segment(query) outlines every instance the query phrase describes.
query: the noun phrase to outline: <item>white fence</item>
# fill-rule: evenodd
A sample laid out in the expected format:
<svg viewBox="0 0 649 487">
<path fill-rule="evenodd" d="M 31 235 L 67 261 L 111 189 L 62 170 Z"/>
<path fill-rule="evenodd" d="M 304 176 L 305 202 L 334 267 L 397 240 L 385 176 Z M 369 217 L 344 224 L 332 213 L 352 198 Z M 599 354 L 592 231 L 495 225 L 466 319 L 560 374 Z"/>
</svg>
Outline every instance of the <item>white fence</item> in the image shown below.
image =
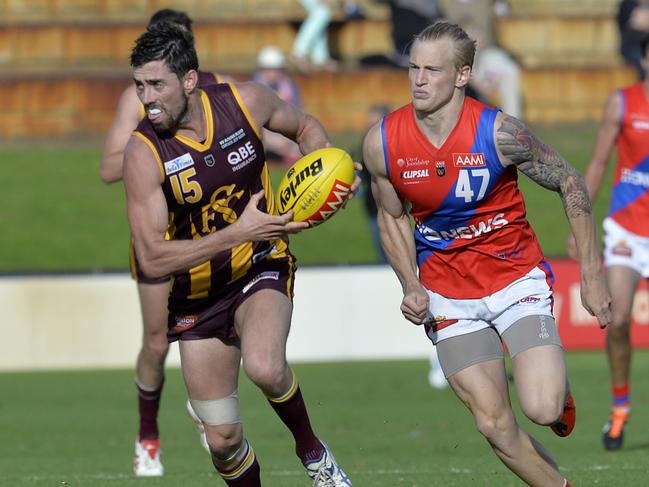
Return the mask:
<svg viewBox="0 0 649 487">
<path fill-rule="evenodd" d="M 68 276 L 10 277 L 0 278 L 0 308 L 2 312 L 0 327 L 3 338 L 0 348 L 0 370 L 32 370 L 133 367 L 141 340 L 141 317 L 135 284 L 127 274 Z M 399 310 L 402 295 L 399 283 L 389 267 L 383 266 L 308 268 L 298 270 L 295 288 L 295 307 L 287 354 L 291 362 L 413 358 L 426 358 L 431 346 L 422 328 L 412 325 L 403 318 Z M 174 366 L 180 365 L 177 347 L 173 346 L 167 364 Z"/>
</svg>

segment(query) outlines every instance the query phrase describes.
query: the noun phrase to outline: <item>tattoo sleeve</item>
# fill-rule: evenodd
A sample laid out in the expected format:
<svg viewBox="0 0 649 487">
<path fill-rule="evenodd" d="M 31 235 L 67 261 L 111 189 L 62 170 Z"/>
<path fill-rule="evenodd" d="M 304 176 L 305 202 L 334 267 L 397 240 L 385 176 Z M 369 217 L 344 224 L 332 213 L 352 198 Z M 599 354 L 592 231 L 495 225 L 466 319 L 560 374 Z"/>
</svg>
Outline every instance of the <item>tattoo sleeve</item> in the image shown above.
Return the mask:
<svg viewBox="0 0 649 487">
<path fill-rule="evenodd" d="M 539 140 L 525 124 L 511 116 L 505 116 L 496 134 L 496 145 L 503 155 L 529 177 L 541 186 L 559 193 L 567 215 L 570 218 L 591 214 L 592 208 L 586 185 L 581 175 L 573 167 L 554 150 Z"/>
</svg>

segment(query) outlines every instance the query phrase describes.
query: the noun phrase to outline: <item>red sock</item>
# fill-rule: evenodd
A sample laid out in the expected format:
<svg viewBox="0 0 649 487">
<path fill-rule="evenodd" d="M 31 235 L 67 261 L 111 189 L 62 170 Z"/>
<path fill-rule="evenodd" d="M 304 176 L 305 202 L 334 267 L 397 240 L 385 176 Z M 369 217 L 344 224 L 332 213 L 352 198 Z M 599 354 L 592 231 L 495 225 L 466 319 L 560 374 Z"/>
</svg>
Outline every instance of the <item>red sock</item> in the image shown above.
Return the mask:
<svg viewBox="0 0 649 487">
<path fill-rule="evenodd" d="M 156 390 L 145 390 L 136 382 L 136 386 L 138 393 L 138 404 L 140 424 L 139 429 L 139 439 L 155 439 L 159 438 L 157 419 L 164 380 Z"/>
<path fill-rule="evenodd" d="M 630 397 L 629 386 L 628 382 L 620 386 L 612 385 L 611 387 L 613 402 L 613 408 L 623 408 L 630 409 Z"/>
<path fill-rule="evenodd" d="M 296 454 L 303 462 L 319 457 L 323 449 L 322 445 L 313 432 L 301 392 L 294 375 L 293 376 L 293 382 L 289 392 L 278 398 L 268 398 L 269 402 L 279 417 L 289 429 L 294 437 L 296 445 Z"/>
</svg>

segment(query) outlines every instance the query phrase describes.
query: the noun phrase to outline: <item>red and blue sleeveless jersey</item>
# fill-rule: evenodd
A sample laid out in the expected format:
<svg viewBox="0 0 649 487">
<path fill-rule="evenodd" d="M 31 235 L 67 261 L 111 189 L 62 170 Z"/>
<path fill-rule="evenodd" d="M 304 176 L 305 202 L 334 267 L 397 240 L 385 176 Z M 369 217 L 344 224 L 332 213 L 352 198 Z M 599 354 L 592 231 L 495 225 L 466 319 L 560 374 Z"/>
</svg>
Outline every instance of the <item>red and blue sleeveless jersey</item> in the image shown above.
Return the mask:
<svg viewBox="0 0 649 487">
<path fill-rule="evenodd" d="M 430 290 L 449 298 L 470 299 L 485 297 L 505 287 L 544 261 L 538 241 L 526 218 L 525 204 L 517 184 L 517 168 L 503 166 L 498 158 L 493 133 L 497 110 L 466 96 L 464 105 L 457 124 L 441 147 L 437 148 L 431 143 L 417 125 L 412 104 L 407 105 L 386 116 L 382 123 L 383 149 L 389 178 L 399 195 L 411 204 L 410 212 L 415 221 L 414 233 L 420 281 Z"/>
<path fill-rule="evenodd" d="M 265 158 L 260 131 L 252 119 L 235 86 L 230 84 L 213 84 L 201 87 L 200 106 L 206 115 L 207 138 L 199 143 L 180 134 L 161 134 L 156 132 L 148 118 L 141 121 L 134 134 L 148 145 L 156 158 L 163 179 L 162 187 L 169 213 L 168 236 L 175 240 L 195 240 L 221 230 L 236 221 L 244 211 L 252 195 L 263 189 L 265 194 L 260 204 L 260 210 L 272 214 L 277 214 L 269 170 Z M 270 241 L 247 242 L 217 254 L 213 258 L 186 271 L 177 272 L 172 275 L 169 305 L 171 311 L 184 311 L 200 307 L 205 301 L 223 293 L 229 285 L 247 275 L 255 264 L 277 259 L 294 260 L 288 249 L 288 239 L 278 239 Z"/>
<path fill-rule="evenodd" d="M 614 177 L 611 199 L 608 216 L 632 233 L 645 237 L 649 237 L 649 102 L 643 82 L 620 90 L 622 101 L 621 128 L 616 140 L 617 160 Z"/>
</svg>

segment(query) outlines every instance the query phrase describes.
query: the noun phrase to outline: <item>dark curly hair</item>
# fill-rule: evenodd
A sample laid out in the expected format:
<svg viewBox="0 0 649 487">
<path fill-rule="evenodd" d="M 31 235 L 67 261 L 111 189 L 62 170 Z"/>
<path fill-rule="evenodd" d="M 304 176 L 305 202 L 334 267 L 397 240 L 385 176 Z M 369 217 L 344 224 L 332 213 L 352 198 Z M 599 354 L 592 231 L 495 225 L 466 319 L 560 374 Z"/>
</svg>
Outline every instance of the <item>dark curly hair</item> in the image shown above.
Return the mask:
<svg viewBox="0 0 649 487">
<path fill-rule="evenodd" d="M 130 63 L 133 68 L 138 68 L 150 62 L 161 60 L 165 62 L 171 71 L 180 79 L 190 70 L 198 70 L 198 59 L 194 45 L 194 38 L 190 31 L 178 24 L 171 22 L 160 22 L 150 25 L 146 30 L 136 41 L 130 56 Z"/>
</svg>

